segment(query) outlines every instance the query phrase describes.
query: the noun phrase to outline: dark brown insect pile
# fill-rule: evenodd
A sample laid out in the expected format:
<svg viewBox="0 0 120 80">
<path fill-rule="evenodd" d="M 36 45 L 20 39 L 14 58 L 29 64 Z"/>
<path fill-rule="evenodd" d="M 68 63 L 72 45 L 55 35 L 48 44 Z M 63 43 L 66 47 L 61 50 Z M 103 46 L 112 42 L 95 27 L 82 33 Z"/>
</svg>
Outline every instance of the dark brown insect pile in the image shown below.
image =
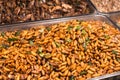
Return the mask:
<svg viewBox="0 0 120 80">
<path fill-rule="evenodd" d="M 0 24 L 15 23 L 20 22 L 31 21 L 47 19 L 63 17 L 68 16 L 72 16 L 77 15 L 86 14 L 90 13 L 90 10 L 86 1 L 87 0 L 0 0 Z"/>
</svg>

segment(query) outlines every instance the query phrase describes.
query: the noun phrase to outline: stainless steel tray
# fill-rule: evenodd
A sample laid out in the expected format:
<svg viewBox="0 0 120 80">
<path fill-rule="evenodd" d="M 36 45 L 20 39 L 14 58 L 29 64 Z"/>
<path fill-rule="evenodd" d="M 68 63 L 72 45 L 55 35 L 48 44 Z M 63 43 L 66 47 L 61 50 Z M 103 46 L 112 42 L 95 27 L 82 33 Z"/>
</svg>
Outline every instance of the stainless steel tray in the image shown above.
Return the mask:
<svg viewBox="0 0 120 80">
<path fill-rule="evenodd" d="M 112 13 L 108 15 L 106 15 L 116 26 L 120 27 L 120 25 L 116 24 L 118 23 L 118 18 L 120 21 L 120 12 L 115 12 L 117 13 Z"/>
<path fill-rule="evenodd" d="M 27 29 L 32 27 L 36 27 L 42 25 L 49 25 L 58 23 L 63 22 L 64 22 L 74 19 L 86 21 L 93 20 L 102 21 L 107 23 L 111 25 L 116 28 L 119 28 L 113 24 L 109 19 L 104 16 L 98 15 L 86 15 L 88 16 L 85 15 L 83 16 L 79 16 L 73 17 L 63 18 L 50 20 L 46 20 L 33 22 L 23 23 L 18 24 L 6 25 L 0 26 L 0 32 L 5 31 L 9 31 L 20 30 Z M 113 74 L 108 74 L 101 76 L 89 79 L 90 80 L 120 80 L 120 70 L 119 72 L 111 73 Z M 117 79 L 112 79 L 112 78 L 116 78 Z"/>
<path fill-rule="evenodd" d="M 101 76 L 89 79 L 90 80 L 120 80 L 120 71 L 116 72 L 113 73 L 109 74 L 108 74 Z"/>
<path fill-rule="evenodd" d="M 73 19 L 82 20 L 88 21 L 89 20 L 96 20 L 105 22 L 111 25 L 116 28 L 118 28 L 118 27 L 114 25 L 111 21 L 104 16 L 100 15 L 96 15 L 92 14 L 94 15 L 85 15 L 81 16 L 69 17 L 56 19 L 48 20 L 37 21 L 24 23 L 11 24 L 7 25 L 1 25 L 0 27 L 0 31 L 7 31 L 5 30 L 10 31 L 23 29 L 27 29 L 31 27 L 34 27 L 42 25 L 48 25 L 62 22 L 68 21 Z"/>
</svg>

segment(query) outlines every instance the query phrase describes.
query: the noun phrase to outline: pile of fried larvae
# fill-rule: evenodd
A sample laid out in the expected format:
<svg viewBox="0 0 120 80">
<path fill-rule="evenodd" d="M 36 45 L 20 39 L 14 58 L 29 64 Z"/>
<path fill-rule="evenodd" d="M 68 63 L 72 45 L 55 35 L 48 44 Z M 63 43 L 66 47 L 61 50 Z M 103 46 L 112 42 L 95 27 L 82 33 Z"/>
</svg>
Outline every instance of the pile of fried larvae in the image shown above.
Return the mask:
<svg viewBox="0 0 120 80">
<path fill-rule="evenodd" d="M 0 80 L 84 80 L 111 73 L 115 72 L 120 71 L 120 31 L 112 26 L 104 22 L 100 21 L 88 21 L 70 20 L 72 21 L 64 22 L 47 26 L 40 26 L 24 30 L 16 31 L 12 31 L 1 32 L 0 39 Z"/>
</svg>

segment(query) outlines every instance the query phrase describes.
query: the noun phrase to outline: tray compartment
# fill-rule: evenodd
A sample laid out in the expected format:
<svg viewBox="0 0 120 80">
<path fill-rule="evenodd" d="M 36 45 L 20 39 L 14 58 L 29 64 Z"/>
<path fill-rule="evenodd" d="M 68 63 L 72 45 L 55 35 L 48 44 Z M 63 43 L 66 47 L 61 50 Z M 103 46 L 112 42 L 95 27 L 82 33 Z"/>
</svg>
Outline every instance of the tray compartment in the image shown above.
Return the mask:
<svg viewBox="0 0 120 80">
<path fill-rule="evenodd" d="M 109 18 L 113 21 L 111 22 L 115 22 L 113 23 L 118 26 L 120 29 L 120 12 L 115 12 L 117 13 L 112 13 L 108 15 L 107 14 L 108 18 Z"/>
<path fill-rule="evenodd" d="M 93 6 L 97 12 L 98 14 L 103 14 L 105 15 L 110 13 L 114 13 L 114 12 L 120 12 L 120 6 L 118 4 L 120 4 L 119 2 L 117 2 L 117 0 L 115 0 L 115 3 L 114 0 L 111 0 L 111 2 L 110 1 L 109 2 L 107 2 L 108 0 L 104 0 L 102 1 L 102 0 L 95 0 L 95 1 L 94 0 L 89 0 L 90 2 Z M 115 9 L 116 6 L 118 9 Z M 111 7 L 111 8 L 107 8 L 107 7 Z M 110 6 L 110 5 L 113 5 L 113 6 Z M 109 5 L 109 4 L 111 4 Z M 104 1 L 105 1 L 105 2 Z M 106 8 L 106 9 L 105 9 Z M 111 9 L 112 8 L 112 9 Z"/>
<path fill-rule="evenodd" d="M 58 19 L 48 20 L 39 21 L 26 23 L 15 24 L 9 25 L 0 26 L 0 32 L 7 31 L 21 30 L 28 29 L 33 27 L 37 27 L 43 25 L 47 25 L 45 26 L 58 23 L 62 22 L 66 22 L 67 21 L 76 19 L 77 20 L 89 21 L 90 20 L 102 21 L 107 23 L 111 25 L 116 28 L 119 28 L 113 24 L 109 19 L 104 16 L 98 15 L 86 15 L 88 16 L 84 15 L 86 16 L 81 16 L 71 17 Z M 105 78 L 112 78 L 116 77 L 116 78 L 120 79 L 119 75 L 120 77 L 120 72 L 114 72 L 116 73 L 108 74 L 94 78 L 89 79 L 92 80 L 110 80 Z"/>
<path fill-rule="evenodd" d="M 73 2 L 72 4 L 69 1 L 65 0 L 62 3 L 61 0 L 54 0 L 59 2 L 53 2 L 51 3 L 51 1 L 43 0 L 38 0 L 34 1 L 36 0 L 31 1 L 31 2 L 26 0 L 22 1 L 17 1 L 16 3 L 17 7 L 14 7 L 15 6 L 15 2 L 13 2 L 13 9 L 12 7 L 11 9 L 10 4 L 12 4 L 12 2 L 11 1 L 7 2 L 7 0 L 6 1 L 6 2 L 4 0 L 0 1 L 0 4 L 2 8 L 1 7 L 0 20 L 0 25 L 9 24 L 13 24 L 23 22 L 28 22 L 42 20 L 58 18 L 68 17 L 72 16 L 83 15 L 90 14 L 94 13 L 94 9 L 92 5 L 91 7 L 91 4 L 89 4 L 88 0 L 72 0 Z M 83 9 L 84 6 L 87 9 Z M 52 3 L 55 3 L 54 6 Z M 64 12 L 64 11 L 68 11 L 69 12 Z M 79 2 L 74 2 L 76 1 L 77 1 Z M 6 5 L 8 4 L 9 4 L 9 5 Z M 5 8 L 5 6 L 7 7 Z M 8 8 L 7 6 L 9 6 Z M 4 11 L 4 7 L 5 9 Z M 80 4 L 82 5 L 79 5 Z M 77 5 L 79 6 L 76 6 Z M 71 7 L 72 6 L 72 9 Z"/>
</svg>

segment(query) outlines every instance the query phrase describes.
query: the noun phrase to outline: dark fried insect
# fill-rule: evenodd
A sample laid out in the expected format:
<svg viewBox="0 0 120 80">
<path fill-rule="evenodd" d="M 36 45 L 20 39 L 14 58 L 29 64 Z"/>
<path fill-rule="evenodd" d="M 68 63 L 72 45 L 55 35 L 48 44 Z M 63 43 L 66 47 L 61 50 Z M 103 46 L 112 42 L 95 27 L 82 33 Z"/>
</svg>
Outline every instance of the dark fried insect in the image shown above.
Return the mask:
<svg viewBox="0 0 120 80">
<path fill-rule="evenodd" d="M 0 0 L 0 24 L 16 23 L 21 22 L 31 21 L 47 19 L 63 17 L 68 16 L 72 16 L 77 15 L 86 14 L 90 13 L 90 8 L 89 10 L 88 3 L 85 1 L 87 0 Z"/>
</svg>

